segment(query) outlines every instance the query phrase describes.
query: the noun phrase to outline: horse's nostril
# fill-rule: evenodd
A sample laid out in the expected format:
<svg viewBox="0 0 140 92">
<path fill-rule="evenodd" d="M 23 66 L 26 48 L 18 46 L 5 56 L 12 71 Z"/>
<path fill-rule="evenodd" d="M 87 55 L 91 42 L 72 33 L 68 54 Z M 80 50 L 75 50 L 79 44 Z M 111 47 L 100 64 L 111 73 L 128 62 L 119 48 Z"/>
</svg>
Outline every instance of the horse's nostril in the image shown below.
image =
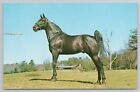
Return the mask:
<svg viewBox="0 0 140 92">
<path fill-rule="evenodd" d="M 37 27 L 33 27 L 33 30 L 37 29 L 35 28 Z"/>
</svg>

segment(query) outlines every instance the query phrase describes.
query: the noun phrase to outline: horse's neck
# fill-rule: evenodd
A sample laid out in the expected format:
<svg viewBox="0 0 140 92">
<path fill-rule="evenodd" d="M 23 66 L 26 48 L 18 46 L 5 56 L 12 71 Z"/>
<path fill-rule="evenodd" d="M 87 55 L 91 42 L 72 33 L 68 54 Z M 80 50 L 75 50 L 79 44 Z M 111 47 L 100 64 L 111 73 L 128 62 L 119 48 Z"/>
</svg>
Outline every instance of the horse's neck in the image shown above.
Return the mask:
<svg viewBox="0 0 140 92">
<path fill-rule="evenodd" d="M 45 30 L 48 40 L 49 41 L 55 36 L 58 34 L 62 33 L 63 34 L 62 30 L 58 27 L 60 26 L 58 26 L 52 22 L 50 22 L 49 20 L 48 25 Z"/>
<path fill-rule="evenodd" d="M 62 32 L 62 30 L 58 27 L 60 26 L 58 26 L 52 22 L 49 21 L 48 23 L 50 23 L 48 25 L 50 26 L 51 30 L 53 33 Z"/>
<path fill-rule="evenodd" d="M 47 37 L 48 41 L 50 42 L 50 40 L 57 34 L 54 33 L 50 30 L 45 30 Z"/>
</svg>

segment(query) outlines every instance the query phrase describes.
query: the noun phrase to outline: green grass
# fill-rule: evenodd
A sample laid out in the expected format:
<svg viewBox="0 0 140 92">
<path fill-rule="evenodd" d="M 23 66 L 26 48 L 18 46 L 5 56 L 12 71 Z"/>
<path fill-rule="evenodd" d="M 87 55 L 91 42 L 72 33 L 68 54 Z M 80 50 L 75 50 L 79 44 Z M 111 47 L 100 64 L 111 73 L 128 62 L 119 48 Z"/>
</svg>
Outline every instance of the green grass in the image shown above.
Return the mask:
<svg viewBox="0 0 140 92">
<path fill-rule="evenodd" d="M 58 77 L 57 75 L 58 81 L 54 82 L 50 81 L 49 79 L 51 78 L 52 72 L 53 71 L 44 71 L 30 72 L 22 73 L 8 74 L 4 74 L 4 89 L 136 89 L 137 87 L 137 70 L 119 70 L 105 71 L 107 79 L 105 84 L 102 85 L 96 84 L 95 83 L 97 79 L 97 73 L 96 71 L 90 72 L 81 72 L 77 70 L 58 70 Z"/>
</svg>

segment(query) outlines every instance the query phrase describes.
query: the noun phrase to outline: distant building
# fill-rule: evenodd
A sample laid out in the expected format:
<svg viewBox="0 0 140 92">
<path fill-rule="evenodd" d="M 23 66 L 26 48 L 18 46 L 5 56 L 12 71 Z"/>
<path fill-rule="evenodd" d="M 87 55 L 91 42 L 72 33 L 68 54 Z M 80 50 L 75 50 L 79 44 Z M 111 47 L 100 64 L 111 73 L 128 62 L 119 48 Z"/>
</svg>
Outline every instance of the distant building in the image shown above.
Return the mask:
<svg viewBox="0 0 140 92">
<path fill-rule="evenodd" d="M 67 70 L 73 69 L 77 69 L 82 66 L 80 65 L 82 64 L 78 64 L 78 65 L 69 66 L 61 65 L 57 66 L 58 71 L 59 70 L 61 70 L 66 69 L 64 70 L 68 69 Z"/>
</svg>

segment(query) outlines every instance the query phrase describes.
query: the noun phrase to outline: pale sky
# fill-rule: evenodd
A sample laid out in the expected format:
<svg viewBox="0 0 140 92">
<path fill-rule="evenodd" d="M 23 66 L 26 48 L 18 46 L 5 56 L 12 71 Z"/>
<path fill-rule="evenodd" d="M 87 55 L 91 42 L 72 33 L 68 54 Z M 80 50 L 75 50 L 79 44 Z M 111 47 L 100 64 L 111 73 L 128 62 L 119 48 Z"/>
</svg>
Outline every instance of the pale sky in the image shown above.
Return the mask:
<svg viewBox="0 0 140 92">
<path fill-rule="evenodd" d="M 110 43 L 112 52 L 113 51 L 118 51 L 125 48 L 129 38 L 131 28 L 132 29 L 137 28 L 137 4 L 133 3 L 121 3 L 115 4 L 117 3 L 111 3 L 108 4 L 106 3 L 81 4 L 45 4 L 40 3 L 38 4 L 4 4 L 3 7 L 4 13 L 3 17 L 4 25 L 4 33 L 12 33 L 16 32 L 24 34 L 24 35 L 17 36 L 11 35 L 4 35 L 4 64 L 20 62 L 24 60 L 29 61 L 32 59 L 34 60 L 36 64 L 42 64 L 44 60 L 48 59 L 51 63 L 51 53 L 49 52 L 48 43 L 45 32 L 43 30 L 39 32 L 33 32 L 32 28 L 35 22 L 37 22 L 40 17 L 41 16 L 39 15 L 44 13 L 49 20 L 54 22 L 55 23 L 66 33 L 72 35 L 86 34 L 93 35 L 95 30 L 99 30 L 102 34 L 105 41 L 112 31 L 112 36 L 111 43 Z M 59 56 L 59 61 L 62 60 L 72 57 L 87 56 L 86 54 L 77 54 L 73 55 L 63 55 Z"/>
</svg>

